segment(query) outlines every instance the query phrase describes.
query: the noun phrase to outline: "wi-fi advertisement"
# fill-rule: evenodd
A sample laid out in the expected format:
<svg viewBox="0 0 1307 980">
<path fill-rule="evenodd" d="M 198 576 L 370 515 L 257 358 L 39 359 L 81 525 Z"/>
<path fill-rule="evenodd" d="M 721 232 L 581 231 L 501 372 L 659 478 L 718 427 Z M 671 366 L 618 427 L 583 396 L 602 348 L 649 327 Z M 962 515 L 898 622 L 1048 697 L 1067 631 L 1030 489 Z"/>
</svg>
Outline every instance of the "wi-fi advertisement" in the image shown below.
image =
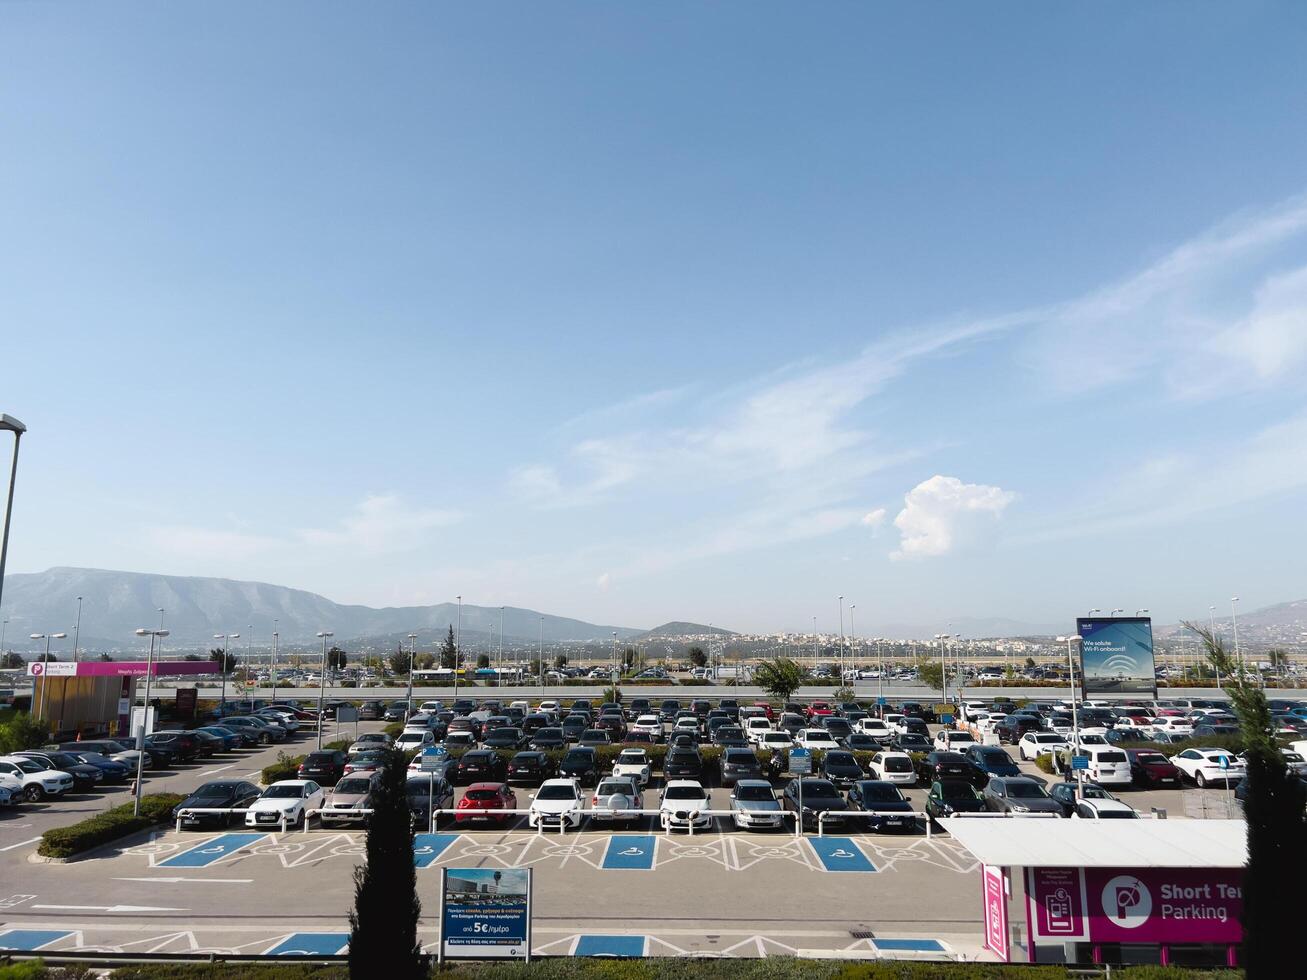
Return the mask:
<svg viewBox="0 0 1307 980">
<path fill-rule="evenodd" d="M 1156 697 L 1156 684 L 1151 619 L 1147 617 L 1119 617 L 1115 618 L 1077 618 L 1077 630 L 1081 640 L 1081 663 L 1083 692 L 1085 696 L 1109 694 L 1146 694 Z"/>
</svg>

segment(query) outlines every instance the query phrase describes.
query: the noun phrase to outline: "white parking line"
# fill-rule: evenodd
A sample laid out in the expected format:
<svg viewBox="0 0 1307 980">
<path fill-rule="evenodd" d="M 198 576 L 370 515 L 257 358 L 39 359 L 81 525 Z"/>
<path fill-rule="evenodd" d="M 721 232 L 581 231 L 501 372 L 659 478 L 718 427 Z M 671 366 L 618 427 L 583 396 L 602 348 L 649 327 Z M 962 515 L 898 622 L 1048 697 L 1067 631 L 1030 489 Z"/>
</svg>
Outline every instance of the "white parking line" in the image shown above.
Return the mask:
<svg viewBox="0 0 1307 980">
<path fill-rule="evenodd" d="M 23 847 L 40 841 L 42 837 L 37 837 L 22 842 L 10 845 L 4 847 L 0 847 L 0 852 L 7 851 Z"/>
<path fill-rule="evenodd" d="M 200 776 L 205 777 L 233 768 L 235 764 L 229 764 L 224 766 L 218 767 L 199 773 Z"/>
</svg>

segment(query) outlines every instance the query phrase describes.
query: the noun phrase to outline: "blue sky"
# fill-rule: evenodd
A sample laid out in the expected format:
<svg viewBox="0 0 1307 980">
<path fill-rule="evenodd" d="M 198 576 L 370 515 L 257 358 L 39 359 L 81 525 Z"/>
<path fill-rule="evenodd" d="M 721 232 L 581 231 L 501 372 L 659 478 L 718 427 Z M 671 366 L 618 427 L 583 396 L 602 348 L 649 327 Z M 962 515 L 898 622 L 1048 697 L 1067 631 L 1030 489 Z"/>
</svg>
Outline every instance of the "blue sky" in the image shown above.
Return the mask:
<svg viewBox="0 0 1307 980">
<path fill-rule="evenodd" d="M 1130 3 L 1082 6 L 690 4 L 172 4 L 10 3 L 0 6 L 0 322 L 4 353 L 0 408 L 27 422 L 9 569 L 65 564 L 255 579 L 317 590 L 338 601 L 507 603 L 637 627 L 683 618 L 745 629 L 836 628 L 837 594 L 857 604 L 857 631 L 983 615 L 1068 623 L 1087 607 L 1147 607 L 1167 621 L 1241 594 L 1243 609 L 1306 596 L 1307 366 L 1307 10 L 1298 4 Z"/>
</svg>

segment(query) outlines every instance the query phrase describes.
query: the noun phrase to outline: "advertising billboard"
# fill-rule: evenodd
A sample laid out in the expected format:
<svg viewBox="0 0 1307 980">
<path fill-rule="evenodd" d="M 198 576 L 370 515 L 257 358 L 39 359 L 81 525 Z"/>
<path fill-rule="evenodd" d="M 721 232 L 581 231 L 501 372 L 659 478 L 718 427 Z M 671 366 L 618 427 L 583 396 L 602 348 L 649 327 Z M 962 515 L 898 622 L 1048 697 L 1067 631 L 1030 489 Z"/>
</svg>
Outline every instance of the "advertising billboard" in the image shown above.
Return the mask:
<svg viewBox="0 0 1307 980">
<path fill-rule="evenodd" d="M 1145 694 L 1156 697 L 1156 686 L 1151 619 L 1147 617 L 1118 617 L 1114 618 L 1077 618 L 1077 631 L 1081 639 L 1082 692 L 1085 697 L 1108 694 Z"/>
<path fill-rule="evenodd" d="M 985 864 L 983 868 L 985 937 L 984 945 L 996 954 L 1001 961 L 1006 962 L 1010 960 L 1007 894 L 1010 889 L 1006 869 Z"/>
<path fill-rule="evenodd" d="M 505 958 L 530 960 L 531 869 L 445 868 L 442 872 L 441 905 L 441 958 Z"/>
<path fill-rule="evenodd" d="M 1242 942 L 1242 869 L 1142 868 L 1032 868 L 1027 871 L 1031 937 L 1033 941 L 1057 942 L 1077 940 L 1099 943 L 1159 943 L 1236 944 Z"/>
</svg>

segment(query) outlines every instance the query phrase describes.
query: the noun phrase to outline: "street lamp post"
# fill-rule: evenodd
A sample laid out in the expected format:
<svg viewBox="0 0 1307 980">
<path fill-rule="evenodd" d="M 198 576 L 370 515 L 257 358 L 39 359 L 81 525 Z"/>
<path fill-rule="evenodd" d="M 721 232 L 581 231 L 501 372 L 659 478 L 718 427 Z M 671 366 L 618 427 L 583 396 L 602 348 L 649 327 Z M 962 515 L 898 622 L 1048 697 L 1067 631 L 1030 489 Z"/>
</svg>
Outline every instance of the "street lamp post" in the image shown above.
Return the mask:
<svg viewBox="0 0 1307 980">
<path fill-rule="evenodd" d="M 1237 614 L 1236 605 L 1240 597 L 1231 597 L 1232 623 L 1233 640 L 1235 649 L 1235 656 L 1239 663 L 1241 676 L 1245 673 L 1245 667 L 1243 658 L 1240 647 L 1237 625 Z"/>
<path fill-rule="evenodd" d="M 322 750 L 322 735 L 324 723 L 324 701 L 325 679 L 327 667 L 327 639 L 333 637 L 334 633 L 330 631 L 320 631 L 315 635 L 322 640 L 322 660 L 320 674 L 320 683 L 318 705 L 317 736 L 317 749 Z"/>
<path fill-rule="evenodd" d="M 946 633 L 934 634 L 934 639 L 940 642 L 941 656 L 941 668 L 942 702 L 947 706 L 947 676 L 946 672 L 947 668 L 945 642 L 948 636 Z"/>
<path fill-rule="evenodd" d="M 1209 626 L 1212 639 L 1215 640 L 1216 636 L 1215 616 L 1215 605 L 1209 605 Z M 1222 690 L 1219 669 L 1216 669 L 1216 683 L 1218 691 Z"/>
<path fill-rule="evenodd" d="M 36 633 L 30 634 L 30 639 L 36 640 L 45 639 L 45 648 L 44 663 L 48 664 L 50 660 L 50 641 L 54 638 L 63 639 L 68 635 L 62 631 L 57 633 Z M 48 674 L 43 674 L 41 678 L 41 696 L 37 705 L 37 718 L 42 717 L 45 690 L 48 680 Z"/>
<path fill-rule="evenodd" d="M 277 630 L 277 620 L 274 620 L 274 630 L 272 634 L 272 648 L 270 664 L 270 670 L 271 696 L 274 703 L 276 699 L 276 693 L 277 675 L 276 664 L 278 652 L 278 644 L 279 634 Z"/>
<path fill-rule="evenodd" d="M 250 693 L 250 710 L 252 714 L 255 706 L 254 687 L 251 676 L 252 668 L 252 625 L 247 625 L 247 654 L 245 664 L 245 681 Z"/>
<path fill-rule="evenodd" d="M 74 632 L 74 643 L 73 658 L 75 664 L 79 659 L 79 644 L 80 622 L 82 611 L 83 597 L 78 595 L 77 600 L 78 606 Z"/>
<path fill-rule="evenodd" d="M 541 615 L 539 625 L 539 643 L 538 666 L 538 672 L 542 698 L 544 693 L 545 677 L 545 671 L 543 651 L 544 617 Z"/>
<path fill-rule="evenodd" d="M 1066 642 L 1068 653 L 1069 681 L 1070 685 L 1073 727 L 1072 740 L 1073 738 L 1072 759 L 1079 753 L 1080 743 L 1080 735 L 1078 725 L 1078 712 L 1076 695 L 1073 650 L 1073 644 L 1083 641 L 1079 635 L 1057 636 L 1057 642 Z M 1076 796 L 1079 801 L 1082 795 L 1082 788 L 1081 781 L 1078 771 L 1072 770 L 1076 772 Z"/>
<path fill-rule="evenodd" d="M 240 638 L 240 634 L 225 634 L 214 634 L 213 639 L 223 639 L 223 647 L 221 653 L 221 684 L 220 707 L 220 718 L 225 715 L 225 708 L 227 673 L 229 645 L 231 639 Z"/>
<path fill-rule="evenodd" d="M 15 418 L 6 414 L 0 414 L 0 431 L 11 431 L 15 434 L 3 527 L 3 534 L 0 538 L 0 603 L 2 603 L 2 597 L 14 493 L 20 436 L 27 431 L 25 425 Z"/>
<path fill-rule="evenodd" d="M 140 726 L 137 730 L 136 749 L 138 754 L 134 801 L 134 815 L 139 817 L 143 783 L 143 762 L 145 754 L 145 741 L 150 709 L 150 693 L 153 670 L 153 658 L 156 638 L 160 639 L 169 635 L 169 631 L 162 629 L 152 630 L 141 628 L 135 631 L 135 636 L 150 636 L 150 645 L 147 660 L 146 685 Z"/>
<path fill-rule="evenodd" d="M 411 633 L 407 637 L 410 642 L 410 666 L 408 674 L 408 690 L 405 713 L 405 723 L 407 723 L 410 714 L 412 710 L 413 690 L 413 675 L 416 647 L 417 634 Z"/>
<path fill-rule="evenodd" d="M 456 599 L 458 604 L 457 611 L 457 627 L 453 666 L 454 676 L 454 698 L 457 699 L 460 668 L 461 664 L 461 602 L 462 598 L 460 594 Z"/>
</svg>

